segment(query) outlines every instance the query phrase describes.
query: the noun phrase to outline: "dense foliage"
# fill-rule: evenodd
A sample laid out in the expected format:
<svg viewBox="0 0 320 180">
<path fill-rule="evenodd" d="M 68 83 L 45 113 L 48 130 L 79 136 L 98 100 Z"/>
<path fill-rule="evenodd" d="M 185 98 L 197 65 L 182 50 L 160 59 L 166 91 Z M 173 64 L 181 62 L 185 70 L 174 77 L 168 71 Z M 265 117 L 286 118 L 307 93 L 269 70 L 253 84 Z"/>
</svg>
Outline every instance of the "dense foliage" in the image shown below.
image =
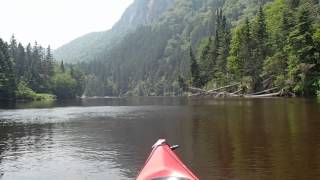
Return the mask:
<svg viewBox="0 0 320 180">
<path fill-rule="evenodd" d="M 232 35 L 231 42 L 226 41 L 222 42 L 219 36 L 213 37 L 213 42 L 209 37 L 209 42 L 213 45 L 204 46 L 202 50 L 198 63 L 204 66 L 197 71 L 210 75 L 202 76 L 198 81 L 203 83 L 194 83 L 201 87 L 208 85 L 208 76 L 212 84 L 217 86 L 232 82 L 241 82 L 247 92 L 253 92 L 272 87 L 278 87 L 284 91 L 301 95 L 315 95 L 319 90 L 320 69 L 319 54 L 319 41 L 318 36 L 319 30 L 319 6 L 318 2 L 312 1 L 300 1 L 302 2 L 280 0 L 276 0 L 264 7 L 260 7 L 257 15 L 250 19 L 247 18 L 232 30 Z M 221 51 L 221 46 L 226 47 L 224 51 L 228 58 L 219 59 L 216 52 Z M 208 67 L 220 62 L 219 69 Z M 219 34 L 219 19 L 218 17 L 216 34 Z M 230 38 L 225 32 L 226 38 Z M 230 47 L 229 55 L 227 47 Z M 194 66 L 190 66 L 192 71 Z"/>
<path fill-rule="evenodd" d="M 50 98 L 52 100 L 53 96 L 45 94 L 54 94 L 59 98 L 72 98 L 76 96 L 81 96 L 83 91 L 84 75 L 79 72 L 79 70 L 75 70 L 71 66 L 71 70 L 60 72 L 62 71 L 53 60 L 50 46 L 45 49 L 36 43 L 32 47 L 30 43 L 25 47 L 20 43 L 18 43 L 13 35 L 9 44 L 0 39 L 0 99 L 11 100 L 17 99 L 32 100 L 40 100 Z M 67 86 L 65 89 L 58 88 L 63 86 Z"/>
<path fill-rule="evenodd" d="M 117 38 L 112 45 L 108 45 L 99 52 L 91 51 L 90 58 L 83 56 L 79 65 L 88 76 L 86 82 L 85 95 L 93 96 L 143 95 L 148 96 L 171 95 L 181 95 L 188 85 L 204 88 L 211 88 L 218 87 L 235 82 L 241 82 L 241 88 L 245 92 L 255 92 L 266 88 L 277 87 L 285 92 L 303 95 L 315 95 L 319 90 L 319 54 L 320 47 L 319 2 L 312 0 L 192 0 L 157 1 L 159 3 L 169 3 L 161 6 L 149 6 L 148 3 L 155 2 L 150 0 L 136 0 L 133 5 L 135 8 L 130 7 L 120 21 L 121 27 L 126 27 L 122 22 L 126 22 L 130 25 L 129 17 L 140 17 L 144 20 L 137 22 L 133 29 L 122 34 L 121 38 Z M 147 19 L 155 14 L 156 18 Z M 165 7 L 158 11 L 156 7 Z"/>
<path fill-rule="evenodd" d="M 227 63 L 222 59 L 226 59 L 229 47 L 225 46 L 230 40 L 230 25 L 225 21 L 228 16 L 232 22 L 236 23 L 240 18 L 256 12 L 258 7 L 252 6 L 257 0 L 241 1 L 242 6 L 235 12 L 230 10 L 231 6 L 230 0 L 223 1 L 213 0 L 175 0 L 173 5 L 152 21 L 146 23 L 124 36 L 120 42 L 116 43 L 112 48 L 94 56 L 96 60 L 89 62 L 85 62 L 81 63 L 82 69 L 93 78 L 93 80 L 100 83 L 90 83 L 85 94 L 88 95 L 108 96 L 127 95 L 177 95 L 181 94 L 182 89 L 179 85 L 179 75 L 186 83 L 191 76 L 189 68 L 190 64 L 190 48 L 196 50 L 204 42 L 206 38 L 212 35 L 214 39 L 217 27 L 215 23 L 218 18 L 221 21 L 218 34 L 220 42 L 212 42 L 217 43 L 219 51 L 218 60 L 217 64 L 212 64 L 216 71 L 220 70 L 220 65 Z M 220 14 L 216 14 L 216 9 L 223 9 L 229 12 L 226 18 L 222 16 L 222 11 L 220 10 Z M 201 77 L 206 76 L 203 71 L 199 72 Z M 193 52 L 196 59 L 200 53 Z M 258 2 L 263 5 L 265 1 Z M 224 78 L 221 73 L 219 78 Z M 144 4 L 150 2 L 145 0 Z M 203 83 L 209 80 L 210 76 Z M 233 14 L 238 12 L 238 16 Z M 225 67 L 222 71 L 226 71 Z M 200 63 L 199 66 L 204 66 Z"/>
<path fill-rule="evenodd" d="M 7 44 L 0 39 L 0 99 L 8 99 L 13 97 L 14 95 L 15 85 L 14 64 L 14 60 L 10 57 L 9 53 L 9 49 Z"/>
</svg>

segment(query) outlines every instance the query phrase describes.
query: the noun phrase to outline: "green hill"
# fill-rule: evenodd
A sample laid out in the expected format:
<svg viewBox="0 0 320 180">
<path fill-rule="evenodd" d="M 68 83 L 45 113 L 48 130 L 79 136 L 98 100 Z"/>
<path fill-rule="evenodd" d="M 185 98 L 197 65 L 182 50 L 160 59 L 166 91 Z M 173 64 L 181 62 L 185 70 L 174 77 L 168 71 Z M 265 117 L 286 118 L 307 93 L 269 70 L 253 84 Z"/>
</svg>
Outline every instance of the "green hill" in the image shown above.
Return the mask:
<svg viewBox="0 0 320 180">
<path fill-rule="evenodd" d="M 114 25 L 112 29 L 100 32 L 93 32 L 78 38 L 61 47 L 54 51 L 54 55 L 55 59 L 64 61 L 68 63 L 86 62 L 94 60 L 97 60 L 101 53 L 109 50 L 121 41 L 124 35 L 135 30 L 139 26 L 155 20 L 168 8 L 170 7 L 174 0 L 151 1 L 147 0 L 137 0 L 130 6 L 129 6 L 122 16 L 120 20 Z"/>
<path fill-rule="evenodd" d="M 289 9 L 287 13 L 293 13 L 290 21 L 294 24 L 299 22 L 298 11 L 304 8 L 311 12 L 312 24 L 316 30 L 319 17 L 319 5 L 317 1 L 309 0 L 300 1 L 296 0 L 179 0 L 166 1 L 145 0 L 136 0 L 124 14 L 122 19 L 116 24 L 112 30 L 102 33 L 89 34 L 74 41 L 55 51 L 55 57 L 72 63 L 82 61 L 79 65 L 88 75 L 87 82 L 86 95 L 108 96 L 113 95 L 173 95 L 182 94 L 181 83 L 194 83 L 190 69 L 190 53 L 195 54 L 195 58 L 200 67 L 200 75 L 202 79 L 201 86 L 208 85 L 214 86 L 221 85 L 230 81 L 249 81 L 255 91 L 262 87 L 261 81 L 270 79 L 269 86 L 274 85 L 276 81 L 283 86 L 286 86 L 278 78 L 286 78 L 282 75 L 266 69 L 275 69 L 270 65 L 263 65 L 268 58 L 274 57 L 274 53 L 281 50 L 276 48 L 278 43 L 277 39 L 280 34 L 279 30 L 285 9 Z M 232 60 L 238 61 L 242 58 L 250 64 L 247 74 L 238 74 L 239 79 L 232 77 L 240 67 L 232 64 Z M 250 27 L 250 38 L 254 38 L 248 47 L 243 46 L 236 41 L 238 37 L 240 42 L 244 40 L 237 36 L 243 35 L 242 28 L 247 23 Z M 254 31 L 259 27 L 256 23 L 260 6 L 263 14 L 263 19 L 260 25 L 266 33 L 263 37 L 263 43 L 255 39 L 261 37 Z M 247 48 L 248 58 L 240 57 L 238 53 L 244 53 L 241 48 Z M 216 64 L 212 65 L 206 61 L 208 55 L 213 55 L 208 59 Z M 288 30 L 289 35 L 298 26 Z M 316 48 L 316 44 L 312 44 L 312 49 Z M 210 53 L 205 54 L 206 47 Z M 282 69 L 282 73 L 290 70 Z M 273 78 L 265 78 L 266 74 Z M 240 49 L 232 47 L 237 45 Z M 288 48 L 292 44 L 287 44 Z M 283 41 L 287 42 L 287 38 Z"/>
</svg>

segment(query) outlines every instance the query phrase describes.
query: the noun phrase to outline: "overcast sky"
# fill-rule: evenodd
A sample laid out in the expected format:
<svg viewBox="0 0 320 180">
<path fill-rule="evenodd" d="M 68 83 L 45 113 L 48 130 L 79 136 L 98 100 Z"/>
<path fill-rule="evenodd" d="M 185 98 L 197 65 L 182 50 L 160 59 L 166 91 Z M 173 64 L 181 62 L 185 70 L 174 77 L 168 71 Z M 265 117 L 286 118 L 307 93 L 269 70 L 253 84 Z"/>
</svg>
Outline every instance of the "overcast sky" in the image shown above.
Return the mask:
<svg viewBox="0 0 320 180">
<path fill-rule="evenodd" d="M 27 43 L 36 41 L 43 46 L 51 45 L 54 49 L 80 36 L 90 32 L 99 31 L 110 29 L 115 22 L 119 20 L 124 11 L 134 0 L 0 0 L 0 37 L 8 42 L 12 34 L 15 34 L 16 38 L 25 45 Z"/>
</svg>

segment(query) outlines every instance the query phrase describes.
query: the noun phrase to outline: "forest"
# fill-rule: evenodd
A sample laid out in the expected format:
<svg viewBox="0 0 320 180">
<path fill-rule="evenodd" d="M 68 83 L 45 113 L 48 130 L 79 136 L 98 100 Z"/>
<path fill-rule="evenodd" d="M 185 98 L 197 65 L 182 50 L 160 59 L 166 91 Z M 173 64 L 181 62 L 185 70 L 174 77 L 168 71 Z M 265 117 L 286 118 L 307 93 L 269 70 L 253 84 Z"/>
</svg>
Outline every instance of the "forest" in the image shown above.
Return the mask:
<svg viewBox="0 0 320 180">
<path fill-rule="evenodd" d="M 69 98 L 73 98 L 77 96 L 81 96 L 83 92 L 85 76 L 80 70 L 72 66 L 66 68 L 62 61 L 60 65 L 53 59 L 51 47 L 44 48 L 35 42 L 33 46 L 29 43 L 25 48 L 20 42 L 19 44 L 13 35 L 9 43 L 5 42 L 0 38 L 0 100 L 51 100 L 57 98 L 62 99 Z"/>
<path fill-rule="evenodd" d="M 245 93 L 252 93 L 269 89 L 276 89 L 281 90 L 283 95 L 293 95 L 308 96 L 319 95 L 320 85 L 320 28 L 318 19 L 319 7 L 318 2 L 306 1 L 307 2 L 277 0 L 272 3 L 260 8 L 257 13 L 252 19 L 246 18 L 240 24 L 233 28 L 229 28 L 226 18 L 223 14 L 222 10 L 217 10 L 216 29 L 214 34 L 204 41 L 199 49 L 199 58 L 194 57 L 192 48 L 190 51 L 192 80 L 192 85 L 196 87 L 224 86 L 233 82 L 240 82 L 240 88 L 233 91 Z"/>
<path fill-rule="evenodd" d="M 135 0 L 134 8 L 129 7 L 122 18 L 108 34 L 98 33 L 99 37 L 94 38 L 95 34 L 79 38 L 75 42 L 68 44 L 57 50 L 60 58 L 54 58 L 55 51 L 49 48 L 44 48 L 37 44 L 24 46 L 13 37 L 9 43 L 1 41 L 0 55 L 0 99 L 43 99 L 52 97 L 67 98 L 98 96 L 174 96 L 189 95 L 191 90 L 197 89 L 201 92 L 207 92 L 222 87 L 237 84 L 227 89 L 230 93 L 245 94 L 254 94 L 258 92 L 276 92 L 280 95 L 287 96 L 320 96 L 320 8 L 319 1 L 313 0 L 181 0 L 159 1 L 153 9 L 146 10 L 148 0 Z M 99 45 L 89 48 L 86 44 L 94 43 L 100 39 Z M 80 57 L 69 57 L 78 52 Z M 63 58 L 68 59 L 68 63 L 64 65 Z M 70 62 L 73 58 L 78 58 L 74 63 Z M 137 24 L 130 29 L 130 23 Z M 106 36 L 108 40 L 101 37 Z M 134 18 L 134 22 L 129 21 Z M 72 53 L 68 53 L 72 48 Z"/>
<path fill-rule="evenodd" d="M 269 89 L 276 89 L 284 95 L 313 96 L 320 92 L 319 73 L 319 2 L 314 0 L 269 0 L 262 1 L 252 0 L 248 1 L 186 0 L 176 0 L 174 4 L 156 19 L 141 26 L 125 35 L 117 44 L 100 54 L 93 54 L 96 60 L 90 61 L 83 60 L 79 65 L 88 76 L 90 84 L 87 84 L 85 94 L 89 96 L 95 95 L 100 96 L 162 96 L 185 95 L 186 86 L 192 86 L 208 90 L 236 83 L 241 84 L 234 90 L 243 94 L 252 93 Z"/>
</svg>

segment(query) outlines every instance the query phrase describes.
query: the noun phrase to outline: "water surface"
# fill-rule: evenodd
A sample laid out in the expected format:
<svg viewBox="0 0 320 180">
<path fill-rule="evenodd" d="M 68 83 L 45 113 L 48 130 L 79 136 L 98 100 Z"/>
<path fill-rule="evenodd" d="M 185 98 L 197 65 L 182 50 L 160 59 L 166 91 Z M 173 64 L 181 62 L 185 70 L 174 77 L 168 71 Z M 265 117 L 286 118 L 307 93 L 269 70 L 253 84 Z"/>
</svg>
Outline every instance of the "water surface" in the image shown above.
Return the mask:
<svg viewBox="0 0 320 180">
<path fill-rule="evenodd" d="M 320 175 L 320 103 L 315 100 L 301 99 L 199 99 L 177 98 L 138 98 L 116 99 L 98 99 L 64 102 L 9 104 L 3 102 L 0 106 L 0 180 L 40 179 L 55 180 L 116 179 L 125 180 L 134 178 L 146 159 L 153 143 L 159 138 L 166 138 L 170 143 L 178 144 L 182 147 L 176 151 L 182 160 L 203 180 L 226 179 L 230 180 L 261 179 L 317 179 Z"/>
</svg>

